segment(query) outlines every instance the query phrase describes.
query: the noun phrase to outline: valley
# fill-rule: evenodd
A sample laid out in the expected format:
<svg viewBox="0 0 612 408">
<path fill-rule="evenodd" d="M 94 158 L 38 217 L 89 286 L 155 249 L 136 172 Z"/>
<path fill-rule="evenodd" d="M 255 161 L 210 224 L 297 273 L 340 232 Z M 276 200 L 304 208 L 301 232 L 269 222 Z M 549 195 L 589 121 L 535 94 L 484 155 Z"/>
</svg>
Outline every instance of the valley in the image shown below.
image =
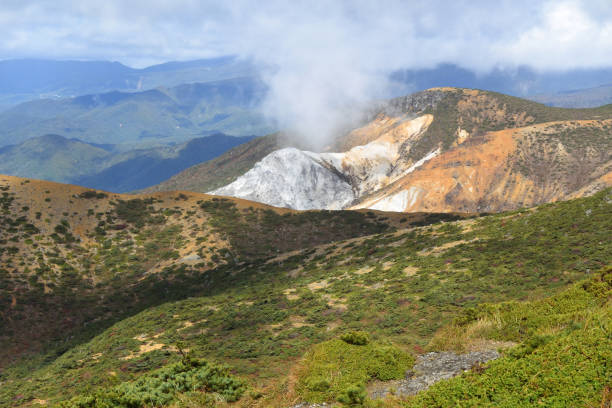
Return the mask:
<svg viewBox="0 0 612 408">
<path fill-rule="evenodd" d="M 612 53 L 612 6 L 609 1 L 409 2 L 319 1 L 58 1 L 1 1 L 0 5 L 0 408 L 612 408 Z"/>
<path fill-rule="evenodd" d="M 76 139 L 68 139 L 59 135 L 47 135 L 29 139 L 17 145 L 11 145 L 0 148 L 0 173 L 2 174 L 75 184 L 119 193 L 133 191 L 154 185 L 191 166 L 212 159 L 236 146 L 251 140 L 254 136 L 237 137 L 216 133 L 211 135 L 192 139 L 184 143 L 144 148 L 127 148 L 121 145 L 106 144 L 102 145 L 89 143 Z"/>
<path fill-rule="evenodd" d="M 333 342 L 347 331 L 367 331 L 374 353 L 390 353 L 385 366 L 396 371 L 394 364 L 410 367 L 414 355 L 427 350 L 481 350 L 501 344 L 520 344 L 476 378 L 477 384 L 453 379 L 442 392 L 438 386 L 405 403 L 409 406 L 427 406 L 434 400 L 493 381 L 516 360 L 528 373 L 543 353 L 588 335 L 599 341 L 588 358 L 574 356 L 589 369 L 585 383 L 566 384 L 565 396 L 576 392 L 582 402 L 599 401 L 604 392 L 600 362 L 611 349 L 599 329 L 609 324 L 609 279 L 612 197 L 609 188 L 589 197 L 496 215 L 393 213 L 373 211 L 298 211 L 269 207 L 247 201 L 183 192 L 125 196 L 35 180 L 3 177 L 2 300 L 3 349 L 0 403 L 25 407 L 38 400 L 50 404 L 80 395 L 65 407 L 110 398 L 112 386 L 127 391 L 133 382 L 183 359 L 182 353 L 231 366 L 236 388 L 217 388 L 224 396 L 239 395 L 237 406 L 288 407 L 301 400 L 334 402 L 353 384 L 358 388 L 370 382 L 368 372 L 343 373 L 335 381 L 323 366 L 313 378 L 308 372 L 308 351 L 314 347 L 331 357 L 326 346 L 359 359 L 361 351 Z M 522 302 L 554 306 L 549 318 L 527 314 L 528 332 L 512 325 L 514 317 L 533 308 L 521 309 Z M 508 325 L 468 327 L 509 302 L 498 310 L 508 313 Z M 199 394 L 167 394 L 178 407 L 196 403 Z M 520 384 L 546 400 L 549 385 Z M 495 386 L 513 395 L 523 395 L 507 384 Z M 545 332 L 548 340 L 535 344 L 535 334 Z M 601 325 L 581 325 L 585 320 L 600 319 Z M 541 352 L 520 352 L 524 344 Z M 565 302 L 545 300 L 556 293 Z M 596 286 L 582 285 L 585 278 Z"/>
</svg>

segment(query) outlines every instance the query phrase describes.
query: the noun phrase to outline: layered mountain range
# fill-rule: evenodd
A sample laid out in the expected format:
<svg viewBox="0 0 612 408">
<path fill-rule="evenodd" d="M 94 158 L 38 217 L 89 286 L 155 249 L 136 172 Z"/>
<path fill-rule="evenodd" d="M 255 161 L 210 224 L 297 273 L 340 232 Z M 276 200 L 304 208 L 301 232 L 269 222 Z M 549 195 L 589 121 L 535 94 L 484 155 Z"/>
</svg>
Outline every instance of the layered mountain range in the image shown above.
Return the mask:
<svg viewBox="0 0 612 408">
<path fill-rule="evenodd" d="M 220 132 L 236 135 L 266 134 L 276 129 L 255 109 L 265 92 L 265 86 L 258 78 L 233 78 L 220 81 L 184 84 L 168 88 L 164 87 L 138 92 L 115 91 L 97 94 L 91 94 L 68 98 L 35 100 L 23 103 L 0 113 L 0 146 L 19 143 L 31 138 L 49 134 L 57 134 L 70 138 L 77 138 L 88 143 L 137 145 L 141 147 L 155 143 L 183 142 L 193 138 Z"/>
<path fill-rule="evenodd" d="M 114 192 L 126 192 L 154 185 L 195 164 L 212 159 L 231 148 L 253 139 L 253 136 L 237 137 L 217 133 L 211 135 L 192 139 L 184 143 L 143 148 L 125 149 L 120 145 L 88 143 L 75 138 L 71 139 L 55 134 L 50 134 L 29 139 L 19 144 L 0 147 L 0 173 L 10 175 L 43 179 L 60 182 L 68 182 Z"/>
<path fill-rule="evenodd" d="M 277 206 L 299 209 L 317 209 L 366 208 L 400 212 L 436 211 L 495 212 L 590 194 L 612 184 L 612 106 L 590 109 L 571 109 L 551 108 L 533 102 L 490 92 L 443 87 L 392 100 L 373 109 L 373 118 L 360 127 L 341 137 L 323 152 L 312 152 L 289 147 L 271 151 L 229 184 L 210 192 L 214 194 L 239 197 Z M 179 174 L 173 178 L 174 184 L 181 179 Z"/>
<path fill-rule="evenodd" d="M 53 99 L 80 96 L 79 95 L 106 93 L 113 91 L 134 92 L 143 91 L 161 87 L 172 87 L 183 84 L 209 82 L 236 78 L 257 76 L 258 71 L 252 62 L 239 59 L 232 56 L 181 62 L 169 62 L 140 69 L 131 68 L 118 62 L 102 61 L 83 61 L 28 59 L 8 60 L 0 61 L 0 111 L 23 102 L 40 99 Z"/>
</svg>

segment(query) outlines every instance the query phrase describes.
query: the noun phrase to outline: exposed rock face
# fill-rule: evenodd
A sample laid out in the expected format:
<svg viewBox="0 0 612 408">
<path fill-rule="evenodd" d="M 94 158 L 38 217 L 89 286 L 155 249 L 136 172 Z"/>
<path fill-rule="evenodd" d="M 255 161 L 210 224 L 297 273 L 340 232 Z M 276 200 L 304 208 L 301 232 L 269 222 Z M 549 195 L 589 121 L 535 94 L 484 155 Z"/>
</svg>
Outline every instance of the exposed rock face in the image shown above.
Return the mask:
<svg viewBox="0 0 612 408">
<path fill-rule="evenodd" d="M 316 153 L 290 149 L 279 150 L 266 157 L 251 170 L 229 185 L 212 192 L 263 202 L 267 204 L 298 209 L 370 209 L 401 212 L 493 212 L 509 210 L 588 195 L 612 184 L 612 118 L 612 109 L 590 112 L 583 110 L 555 110 L 518 99 L 480 91 L 440 88 L 389 101 L 378 109 L 378 114 L 366 125 L 352 131 L 332 146 L 339 153 Z"/>
<path fill-rule="evenodd" d="M 293 148 L 284 148 L 276 151 L 267 156 L 246 173 L 231 184 L 213 191 L 212 194 L 238 197 L 268 204 L 279 207 L 285 207 L 302 210 L 317 209 L 341 209 L 355 198 L 352 188 L 345 177 L 339 173 L 323 165 L 321 160 L 313 153 L 306 152 Z"/>
<path fill-rule="evenodd" d="M 384 383 L 383 386 L 370 391 L 370 397 L 374 399 L 383 398 L 391 394 L 392 388 L 395 396 L 407 396 L 414 395 L 428 388 L 436 382 L 454 377 L 468 370 L 477 365 L 500 357 L 500 354 L 494 350 L 473 352 L 465 354 L 457 354 L 450 352 L 433 352 L 422 355 L 417 358 L 417 362 L 409 374 L 406 379 Z"/>
<path fill-rule="evenodd" d="M 378 138 L 364 145 L 357 146 L 344 153 L 317 153 L 288 148 L 278 150 L 267 156 L 246 173 L 231 184 L 211 192 L 212 194 L 233 196 L 265 203 L 271 205 L 303 210 L 312 209 L 343 209 L 355 199 L 363 195 L 372 193 L 396 180 L 403 175 L 408 174 L 438 153 L 434 151 L 416 163 L 406 159 L 400 152 L 407 149 L 427 128 L 433 119 L 432 115 L 424 115 L 415 119 L 409 119 L 405 116 L 391 119 L 383 115 L 367 127 L 372 131 L 376 131 L 371 127 L 378 127 L 381 131 L 377 132 Z"/>
<path fill-rule="evenodd" d="M 405 379 L 376 383 L 369 386 L 368 394 L 371 399 L 381 399 L 391 395 L 402 397 L 414 395 L 429 388 L 432 385 L 439 381 L 457 376 L 471 369 L 489 361 L 499 358 L 500 354 L 494 350 L 486 350 L 460 354 L 456 354 L 452 352 L 431 352 L 417 357 L 417 361 L 412 370 L 408 372 Z M 325 404 L 320 404 L 300 403 L 290 408 L 321 408 L 328 407 L 331 405 Z"/>
<path fill-rule="evenodd" d="M 316 155 L 326 166 L 330 167 L 343 174 L 349 179 L 357 197 L 374 192 L 396 180 L 403 175 L 409 173 L 433 156 L 426 158 L 419 162 L 414 163 L 403 155 L 402 151 L 409 150 L 411 146 L 423 133 L 433 121 L 433 115 L 424 115 L 418 118 L 410 119 L 404 115 L 391 120 L 385 116 L 379 116 L 374 123 L 383 122 L 392 122 L 392 126 L 387 126 L 384 131 L 380 133 L 378 138 L 364 145 L 354 147 L 345 153 L 321 153 Z"/>
<path fill-rule="evenodd" d="M 352 208 L 372 208 L 381 210 L 415 212 L 421 211 L 432 212 L 497 212 L 573 198 L 596 192 L 612 184 L 612 120 L 597 121 L 574 121 L 570 123 L 554 122 L 487 133 L 476 141 L 468 139 L 426 162 L 415 171 L 404 175 L 393 183 L 355 204 Z M 590 146 L 585 142 L 574 139 L 586 133 L 593 138 L 598 137 L 597 143 Z"/>
</svg>

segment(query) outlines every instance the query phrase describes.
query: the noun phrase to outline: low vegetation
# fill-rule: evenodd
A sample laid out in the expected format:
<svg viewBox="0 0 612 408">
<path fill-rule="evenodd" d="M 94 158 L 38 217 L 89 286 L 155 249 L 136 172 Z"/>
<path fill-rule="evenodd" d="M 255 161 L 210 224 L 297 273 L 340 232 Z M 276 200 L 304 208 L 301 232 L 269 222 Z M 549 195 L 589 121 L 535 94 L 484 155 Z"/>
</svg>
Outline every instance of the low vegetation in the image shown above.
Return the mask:
<svg viewBox="0 0 612 408">
<path fill-rule="evenodd" d="M 365 387 L 367 382 L 375 379 L 383 381 L 403 378 L 414 363 L 413 356 L 391 344 L 386 344 L 376 341 L 370 341 L 366 333 L 354 331 L 343 335 L 338 339 L 333 339 L 317 345 L 305 355 L 304 361 L 300 363 L 297 393 L 303 399 L 310 402 L 343 401 L 349 404 L 363 402 L 365 395 Z"/>
<path fill-rule="evenodd" d="M 111 225 L 128 224 L 125 229 L 106 228 L 98 252 L 105 258 L 129 236 L 137 247 L 145 247 L 156 239 L 164 240 L 162 231 L 181 222 L 182 233 L 168 232 L 169 243 L 180 236 L 189 239 L 175 248 L 196 243 L 203 235 L 184 233 L 194 220 L 206 225 L 207 241 L 200 241 L 201 247 L 214 248 L 213 240 L 226 243 L 229 253 L 217 248 L 218 263 L 199 265 L 168 260 L 168 266 L 128 285 L 119 280 L 97 285 L 90 295 L 76 298 L 61 309 L 71 313 L 98 305 L 107 317 L 90 320 L 86 326 L 74 326 L 47 344 L 41 353 L 3 365 L 0 405 L 24 406 L 39 398 L 53 404 L 84 394 L 111 389 L 182 361 L 181 349 L 212 362 L 231 365 L 233 374 L 247 382 L 253 391 L 244 394 L 236 406 L 286 407 L 303 399 L 344 401 L 347 405 L 368 404 L 363 387 L 371 378 L 385 379 L 402 377 L 415 356 L 428 349 L 468 349 L 494 341 L 529 343 L 532 335 L 556 335 L 549 347 L 581 343 L 580 331 L 554 316 L 548 326 L 534 320 L 543 312 L 530 314 L 524 324 L 513 325 L 519 312 L 509 312 L 502 326 L 484 324 L 505 310 L 531 310 L 520 301 L 548 307 L 543 298 L 558 293 L 590 276 L 612 262 L 610 241 L 612 193 L 609 189 L 590 197 L 501 214 L 414 227 L 401 219 L 395 220 L 382 213 L 363 213 L 355 224 L 369 221 L 374 229 L 381 223 L 391 225 L 383 232 L 337 241 L 330 235 L 328 243 L 274 256 L 265 249 L 266 235 L 261 240 L 262 255 L 249 258 L 238 242 L 237 232 L 220 235 L 252 220 L 263 222 L 267 210 L 219 201 L 209 204 L 175 194 L 144 206 L 154 208 L 153 216 L 164 215 L 165 223 L 135 226 L 128 210 L 123 218 L 115 217 L 117 205 L 110 205 Z M 324 221 L 313 221 L 325 215 L 270 216 L 277 228 L 288 228 L 297 221 L 323 225 Z M 16 306 L 7 305 L 9 319 L 33 308 L 42 298 L 22 296 Z M 574 295 L 565 298 L 569 306 L 575 297 L 577 310 L 602 304 Z M 590 400 L 604 391 L 589 373 Z M 439 333 L 452 323 L 459 328 L 456 341 Z M 339 363 L 338 356 L 344 356 L 350 361 L 363 357 L 360 365 Z M 326 377 L 334 366 L 342 367 L 342 376 Z M 342 213 L 329 213 L 328 221 L 340 222 Z M 69 216 L 67 230 L 73 231 L 77 223 Z M 105 247 L 108 237 L 126 236 Z M 13 282 L 16 274 L 3 275 L 4 282 Z M 595 331 L 584 333 L 605 344 Z M 342 228 L 351 229 L 351 212 Z M 153 236 L 144 234 L 151 228 L 160 228 Z M 321 355 L 325 364 L 308 356 Z M 601 326 L 587 324 L 587 331 Z M 560 315 L 572 312 L 564 308 Z"/>
<path fill-rule="evenodd" d="M 186 407 L 196 403 L 200 406 L 214 406 L 215 400 L 213 394 L 219 395 L 224 401 L 233 402 L 239 399 L 245 391 L 245 383 L 231 375 L 227 367 L 214 365 L 204 360 L 185 358 L 180 362 L 164 367 L 142 376 L 135 381 L 123 383 L 113 387 L 99 390 L 93 394 L 76 397 L 69 401 L 58 404 L 59 408 L 98 408 L 115 407 L 124 408 L 173 405 L 177 407 Z"/>
<path fill-rule="evenodd" d="M 404 405 L 408 407 L 445 407 L 460 404 L 467 407 L 584 406 L 609 406 L 612 401 L 611 385 L 612 377 L 612 336 L 612 267 L 608 267 L 589 280 L 583 281 L 552 297 L 530 302 L 507 302 L 495 304 L 484 304 L 464 312 L 456 320 L 455 324 L 444 329 L 435 336 L 431 344 L 436 348 L 462 348 L 474 341 L 485 339 L 520 342 L 517 346 L 506 351 L 501 359 L 492 362 L 485 367 L 479 367 L 460 377 L 438 383 Z"/>
</svg>

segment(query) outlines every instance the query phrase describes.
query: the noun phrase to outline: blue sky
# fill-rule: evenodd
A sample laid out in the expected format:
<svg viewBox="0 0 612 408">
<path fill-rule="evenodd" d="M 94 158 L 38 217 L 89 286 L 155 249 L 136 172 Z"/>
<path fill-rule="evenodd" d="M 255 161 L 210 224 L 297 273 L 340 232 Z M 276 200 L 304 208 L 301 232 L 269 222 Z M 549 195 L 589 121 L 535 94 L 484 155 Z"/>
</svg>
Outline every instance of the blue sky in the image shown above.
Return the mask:
<svg viewBox="0 0 612 408">
<path fill-rule="evenodd" d="M 371 69 L 389 69 L 395 67 L 427 67 L 443 61 L 453 62 L 469 68 L 486 69 L 496 65 L 509 66 L 524 64 L 543 69 L 558 68 L 611 66 L 612 60 L 612 0 L 502 1 L 296 1 L 122 0 L 3 0 L 0 4 L 0 26 L 3 39 L 0 43 L 0 59 L 28 57 L 117 60 L 132 66 L 143 66 L 169 60 L 184 60 L 231 54 L 236 54 L 276 62 L 288 59 L 293 63 L 301 63 L 293 54 L 303 50 L 306 57 L 340 54 L 345 58 L 370 58 Z"/>
</svg>

